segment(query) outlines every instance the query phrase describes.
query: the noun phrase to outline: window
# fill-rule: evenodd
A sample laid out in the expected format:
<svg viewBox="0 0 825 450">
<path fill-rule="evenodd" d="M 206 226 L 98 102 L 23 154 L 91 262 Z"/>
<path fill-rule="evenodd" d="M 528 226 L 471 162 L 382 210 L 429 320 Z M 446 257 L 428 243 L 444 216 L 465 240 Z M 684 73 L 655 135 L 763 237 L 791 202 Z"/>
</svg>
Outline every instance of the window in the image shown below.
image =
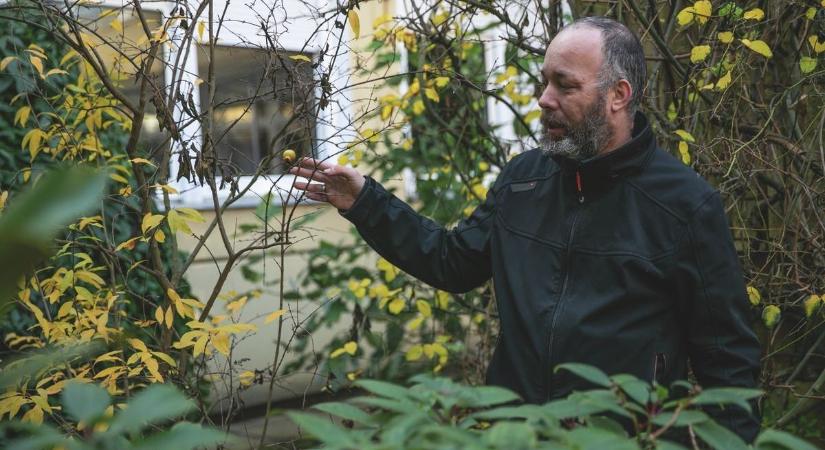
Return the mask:
<svg viewBox="0 0 825 450">
<path fill-rule="evenodd" d="M 223 173 L 234 176 L 255 174 L 262 163 L 262 173 L 279 173 L 284 170 L 280 165 L 280 153 L 285 149 L 292 149 L 299 155 L 313 155 L 312 151 L 315 132 L 314 107 L 314 85 L 310 63 L 299 59 L 289 58 L 289 54 L 276 54 L 259 49 L 224 46 L 214 48 L 214 80 L 215 84 L 214 111 L 214 137 L 216 154 Z M 198 77 L 202 80 L 208 80 L 209 48 L 201 47 L 198 52 Z M 203 109 L 208 105 L 208 85 L 200 82 L 200 97 Z"/>
</svg>

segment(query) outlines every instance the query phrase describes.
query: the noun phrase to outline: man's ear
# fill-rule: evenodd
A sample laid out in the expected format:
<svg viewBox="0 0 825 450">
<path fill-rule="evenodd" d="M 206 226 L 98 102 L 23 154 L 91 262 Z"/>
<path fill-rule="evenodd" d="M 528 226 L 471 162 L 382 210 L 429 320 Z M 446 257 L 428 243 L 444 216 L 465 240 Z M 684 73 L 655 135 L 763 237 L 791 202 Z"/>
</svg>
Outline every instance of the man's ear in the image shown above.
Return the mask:
<svg viewBox="0 0 825 450">
<path fill-rule="evenodd" d="M 626 109 L 632 98 L 633 93 L 633 89 L 630 84 L 626 79 L 621 79 L 613 86 L 613 97 L 610 104 L 611 112 L 617 112 L 623 109 Z"/>
</svg>

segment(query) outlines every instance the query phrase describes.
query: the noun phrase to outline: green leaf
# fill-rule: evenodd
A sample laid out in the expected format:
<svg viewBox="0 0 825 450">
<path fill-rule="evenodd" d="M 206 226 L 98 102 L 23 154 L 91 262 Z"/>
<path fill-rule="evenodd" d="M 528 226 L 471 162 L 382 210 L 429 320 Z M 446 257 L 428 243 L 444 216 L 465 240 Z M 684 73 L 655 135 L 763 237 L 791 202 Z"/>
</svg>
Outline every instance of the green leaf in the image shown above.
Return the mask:
<svg viewBox="0 0 825 450">
<path fill-rule="evenodd" d="M 180 422 L 175 425 L 169 430 L 153 435 L 141 440 L 132 448 L 136 450 L 189 450 L 197 447 L 210 446 L 232 440 L 231 436 L 217 429 L 204 427 L 200 425 L 188 422 Z"/>
<path fill-rule="evenodd" d="M 18 196 L 8 207 L 0 218 L 0 267 L 4 268 L 0 273 L 0 311 L 5 311 L 5 304 L 12 301 L 17 280 L 50 255 L 54 237 L 59 231 L 73 221 L 87 213 L 97 206 L 105 190 L 107 175 L 76 167 L 68 169 L 59 169 L 44 175 L 32 188 Z"/>
<path fill-rule="evenodd" d="M 371 416 L 361 409 L 349 404 L 337 402 L 331 402 L 327 403 L 321 403 L 313 406 L 313 408 L 345 419 L 364 424 L 372 424 L 376 422 Z"/>
<path fill-rule="evenodd" d="M 460 406 L 472 407 L 475 408 L 493 406 L 519 400 L 521 399 L 516 393 L 504 388 L 493 386 L 482 386 L 474 388 L 468 397 L 470 397 L 456 403 Z"/>
<path fill-rule="evenodd" d="M 577 363 L 566 363 L 560 365 L 555 368 L 555 372 L 562 370 L 567 370 L 580 377 L 592 383 L 602 387 L 608 387 L 612 384 L 610 378 L 603 372 L 597 368 L 588 365 Z"/>
<path fill-rule="evenodd" d="M 288 412 L 287 415 L 293 422 L 314 437 L 324 443 L 330 445 L 337 447 L 355 447 L 355 442 L 346 430 L 334 424 L 330 419 L 306 413 Z"/>
<path fill-rule="evenodd" d="M 503 422 L 499 422 L 484 432 L 483 440 L 493 448 L 506 449 L 535 448 L 538 442 L 535 428 L 525 423 Z"/>
<path fill-rule="evenodd" d="M 84 383 L 73 382 L 66 385 L 62 392 L 62 405 L 64 410 L 73 418 L 78 422 L 82 421 L 88 424 L 93 423 L 97 418 L 101 417 L 111 402 L 110 396 L 106 390 L 97 385 Z"/>
<path fill-rule="evenodd" d="M 650 384 L 633 376 L 624 374 L 621 374 L 611 377 L 612 381 L 616 384 L 636 403 L 642 405 L 646 405 L 650 397 L 650 392 L 651 388 Z"/>
<path fill-rule="evenodd" d="M 693 399 L 693 404 L 713 404 L 718 405 L 735 404 L 750 412 L 751 408 L 747 400 L 758 397 L 763 394 L 762 390 L 742 388 L 710 388 L 703 391 Z"/>
<path fill-rule="evenodd" d="M 134 396 L 128 403 L 126 409 L 120 411 L 113 419 L 109 431 L 113 433 L 128 432 L 135 432 L 148 425 L 168 420 L 180 416 L 194 408 L 194 403 L 173 386 L 156 384 L 148 387 Z"/>
<path fill-rule="evenodd" d="M 691 425 L 710 420 L 709 416 L 702 411 L 690 410 L 681 410 L 673 425 L 679 427 Z M 674 411 L 665 411 L 667 412 L 662 412 L 653 417 L 652 422 L 659 426 L 663 426 L 669 423 L 673 417 Z"/>
<path fill-rule="evenodd" d="M 757 449 L 769 449 L 776 450 L 776 448 L 792 450 L 815 450 L 818 448 L 803 440 L 788 433 L 782 431 L 771 429 L 767 429 L 758 435 L 755 441 L 755 445 Z"/>
<path fill-rule="evenodd" d="M 736 434 L 722 426 L 712 421 L 705 421 L 697 424 L 692 427 L 698 437 L 715 449 L 734 450 L 748 450 L 746 444 Z"/>
<path fill-rule="evenodd" d="M 564 448 L 597 449 L 624 450 L 638 450 L 639 448 L 635 441 L 635 438 L 623 438 L 610 431 L 596 428 L 578 427 L 567 433 L 568 445 Z"/>
<path fill-rule="evenodd" d="M 519 406 L 506 406 L 477 412 L 471 415 L 475 418 L 489 420 L 504 419 L 519 419 L 536 420 L 549 417 L 543 407 L 536 405 L 521 405 Z"/>
<path fill-rule="evenodd" d="M 396 399 L 408 398 L 407 391 L 404 387 L 394 384 L 382 381 L 364 379 L 355 382 L 355 385 L 377 395 L 390 398 Z"/>
<path fill-rule="evenodd" d="M 354 402 L 366 405 L 380 408 L 399 413 L 411 413 L 418 410 L 418 406 L 409 401 L 402 401 L 384 398 L 368 397 L 360 397 L 352 400 Z"/>
</svg>

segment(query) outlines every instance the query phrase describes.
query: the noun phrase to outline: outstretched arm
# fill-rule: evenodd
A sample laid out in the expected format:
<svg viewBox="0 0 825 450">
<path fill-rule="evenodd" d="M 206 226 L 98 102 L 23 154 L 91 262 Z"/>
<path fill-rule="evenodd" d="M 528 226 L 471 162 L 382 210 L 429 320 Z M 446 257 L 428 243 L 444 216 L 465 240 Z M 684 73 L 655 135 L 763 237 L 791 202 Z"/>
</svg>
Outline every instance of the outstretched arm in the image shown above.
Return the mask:
<svg viewBox="0 0 825 450">
<path fill-rule="evenodd" d="M 489 238 L 495 211 L 495 188 L 488 193 L 486 201 L 474 211 L 472 215 L 450 230 L 417 213 L 408 205 L 387 191 L 377 182 L 371 178 L 362 176 L 354 169 L 309 159 L 305 159 L 289 172 L 326 184 L 325 191 L 320 185 L 296 182 L 294 187 L 308 191 L 308 198 L 327 202 L 339 209 L 342 215 L 353 223 L 367 243 L 387 260 L 406 272 L 439 289 L 451 292 L 466 292 L 480 285 L 491 276 L 489 248 Z"/>
</svg>

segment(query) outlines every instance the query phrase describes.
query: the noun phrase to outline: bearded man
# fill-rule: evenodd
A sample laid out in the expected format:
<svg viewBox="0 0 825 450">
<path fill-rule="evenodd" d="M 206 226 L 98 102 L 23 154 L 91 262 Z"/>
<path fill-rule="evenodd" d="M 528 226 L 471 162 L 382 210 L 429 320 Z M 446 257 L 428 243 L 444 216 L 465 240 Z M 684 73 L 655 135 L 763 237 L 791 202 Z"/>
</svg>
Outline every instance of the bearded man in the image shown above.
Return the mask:
<svg viewBox="0 0 825 450">
<path fill-rule="evenodd" d="M 517 391 L 527 402 L 542 403 L 588 386 L 571 374 L 552 371 L 558 364 L 572 362 L 591 364 L 610 374 L 627 373 L 665 385 L 688 376 L 688 365 L 702 387 L 723 386 L 754 387 L 758 373 L 760 348 L 750 324 L 744 280 L 718 192 L 692 170 L 657 146 L 647 119 L 638 111 L 646 78 L 644 52 L 637 37 L 623 25 L 609 18 L 583 18 L 564 28 L 548 45 L 541 74 L 546 84 L 539 100 L 544 130 L 543 147 L 517 155 L 502 170 L 482 205 L 450 231 L 422 216 L 388 192 L 380 184 L 350 168 L 308 158 L 290 172 L 324 184 L 295 182 L 312 199 L 330 203 L 352 222 L 369 245 L 399 268 L 439 289 L 461 294 L 493 278 L 501 327 L 499 340 L 487 373 L 487 382 Z M 759 431 L 758 419 L 739 407 L 731 407 L 714 412 L 717 420 L 750 443 Z"/>
</svg>

